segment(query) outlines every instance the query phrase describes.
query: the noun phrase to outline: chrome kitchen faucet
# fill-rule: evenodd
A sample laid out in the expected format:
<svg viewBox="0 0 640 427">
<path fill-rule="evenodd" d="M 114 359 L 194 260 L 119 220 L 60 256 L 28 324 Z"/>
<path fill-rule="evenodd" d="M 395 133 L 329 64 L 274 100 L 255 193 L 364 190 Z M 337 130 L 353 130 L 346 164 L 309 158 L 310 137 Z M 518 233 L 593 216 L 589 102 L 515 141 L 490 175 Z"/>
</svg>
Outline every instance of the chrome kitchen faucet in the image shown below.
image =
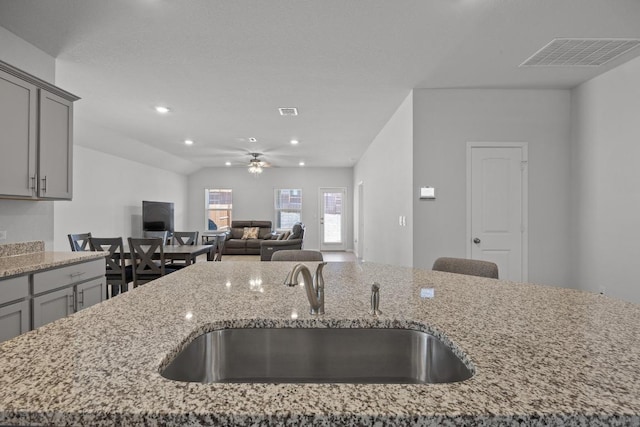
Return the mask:
<svg viewBox="0 0 640 427">
<path fill-rule="evenodd" d="M 314 276 L 312 277 L 309 269 L 303 264 L 296 264 L 288 274 L 285 280 L 285 285 L 293 287 L 299 285 L 298 278 L 299 274 L 303 275 L 304 285 L 310 306 L 310 314 L 324 314 L 324 281 L 322 273 L 323 268 L 327 263 L 323 262 L 318 265 Z"/>
</svg>

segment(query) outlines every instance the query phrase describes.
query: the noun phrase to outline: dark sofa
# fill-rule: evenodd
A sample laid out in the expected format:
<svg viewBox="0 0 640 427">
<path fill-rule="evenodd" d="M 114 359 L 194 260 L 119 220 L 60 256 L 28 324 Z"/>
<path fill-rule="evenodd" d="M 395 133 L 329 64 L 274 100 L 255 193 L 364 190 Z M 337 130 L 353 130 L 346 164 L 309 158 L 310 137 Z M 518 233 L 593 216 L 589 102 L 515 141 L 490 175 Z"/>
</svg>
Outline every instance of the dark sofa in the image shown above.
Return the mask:
<svg viewBox="0 0 640 427">
<path fill-rule="evenodd" d="M 224 245 L 223 254 L 228 255 L 259 255 L 261 252 L 261 241 L 272 238 L 272 221 L 242 220 L 240 221 L 232 221 L 231 226 Z M 242 239 L 245 229 L 255 227 L 259 228 L 257 239 Z"/>
<path fill-rule="evenodd" d="M 271 261 L 272 254 L 281 250 L 298 250 L 302 249 L 305 229 L 304 224 L 299 222 L 294 224 L 290 233 L 286 235 L 282 235 L 276 236 L 282 239 L 264 240 L 260 243 L 261 247 L 260 251 L 261 261 Z"/>
</svg>

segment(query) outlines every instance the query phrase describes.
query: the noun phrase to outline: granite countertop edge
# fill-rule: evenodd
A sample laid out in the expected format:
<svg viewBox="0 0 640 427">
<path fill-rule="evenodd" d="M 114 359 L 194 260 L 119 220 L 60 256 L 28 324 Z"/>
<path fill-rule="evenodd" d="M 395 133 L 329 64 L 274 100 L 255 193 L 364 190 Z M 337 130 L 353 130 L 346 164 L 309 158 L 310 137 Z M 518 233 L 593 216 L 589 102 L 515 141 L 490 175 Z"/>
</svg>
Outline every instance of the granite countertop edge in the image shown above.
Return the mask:
<svg viewBox="0 0 640 427">
<path fill-rule="evenodd" d="M 106 252 L 95 252 L 91 251 L 83 252 L 53 252 L 43 251 L 25 254 L 0 257 L 0 278 L 6 278 L 39 272 L 53 268 L 61 267 L 91 260 L 105 258 Z"/>
</svg>

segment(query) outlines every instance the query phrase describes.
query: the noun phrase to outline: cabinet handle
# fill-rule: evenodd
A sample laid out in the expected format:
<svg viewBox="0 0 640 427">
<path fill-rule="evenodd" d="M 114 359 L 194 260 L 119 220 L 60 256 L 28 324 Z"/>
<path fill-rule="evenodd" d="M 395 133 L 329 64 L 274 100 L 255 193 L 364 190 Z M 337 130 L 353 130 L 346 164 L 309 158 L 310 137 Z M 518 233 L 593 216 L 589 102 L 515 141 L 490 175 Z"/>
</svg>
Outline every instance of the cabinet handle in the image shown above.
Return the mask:
<svg viewBox="0 0 640 427">
<path fill-rule="evenodd" d="M 42 189 L 43 193 L 46 193 L 47 189 L 47 176 L 43 177 L 45 178 L 42 178 L 43 183 L 43 187 Z"/>
<path fill-rule="evenodd" d="M 35 191 L 36 187 L 36 177 L 35 175 L 30 178 L 31 180 L 31 185 L 30 189 Z"/>
<path fill-rule="evenodd" d="M 75 310 L 75 294 L 72 294 L 68 296 L 68 298 L 70 301 L 69 307 L 70 309 L 70 313 L 73 313 Z"/>
<path fill-rule="evenodd" d="M 70 274 L 71 278 L 73 278 L 84 275 L 87 272 L 75 272 Z"/>
<path fill-rule="evenodd" d="M 78 307 L 79 309 L 83 306 L 84 302 L 84 297 L 83 295 L 84 291 L 79 291 L 78 294 Z"/>
</svg>

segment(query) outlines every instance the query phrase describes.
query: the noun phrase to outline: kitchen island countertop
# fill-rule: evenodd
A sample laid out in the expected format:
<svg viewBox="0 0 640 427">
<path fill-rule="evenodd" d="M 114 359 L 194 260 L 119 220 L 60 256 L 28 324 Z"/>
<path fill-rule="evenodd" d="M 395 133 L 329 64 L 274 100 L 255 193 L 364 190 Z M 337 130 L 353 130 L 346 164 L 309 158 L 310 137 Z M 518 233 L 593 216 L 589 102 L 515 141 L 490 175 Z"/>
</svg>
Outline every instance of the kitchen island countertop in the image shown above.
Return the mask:
<svg viewBox="0 0 640 427">
<path fill-rule="evenodd" d="M 369 263 L 329 263 L 323 271 L 326 284 L 326 315 L 317 317 L 310 314 L 304 289 L 285 287 L 282 282 L 293 262 L 201 262 L 16 338 L 0 345 L 0 425 L 337 425 L 393 424 L 398 425 L 640 425 L 640 306 L 589 292 Z M 400 327 L 429 331 L 453 347 L 476 373 L 470 380 L 450 384 L 209 384 L 174 382 L 161 377 L 159 371 L 180 349 L 201 333 L 227 327 Z M 372 281 L 380 282 L 380 308 L 384 313 L 376 318 L 368 314 Z M 420 298 L 421 288 L 434 288 L 435 298 Z"/>
</svg>

